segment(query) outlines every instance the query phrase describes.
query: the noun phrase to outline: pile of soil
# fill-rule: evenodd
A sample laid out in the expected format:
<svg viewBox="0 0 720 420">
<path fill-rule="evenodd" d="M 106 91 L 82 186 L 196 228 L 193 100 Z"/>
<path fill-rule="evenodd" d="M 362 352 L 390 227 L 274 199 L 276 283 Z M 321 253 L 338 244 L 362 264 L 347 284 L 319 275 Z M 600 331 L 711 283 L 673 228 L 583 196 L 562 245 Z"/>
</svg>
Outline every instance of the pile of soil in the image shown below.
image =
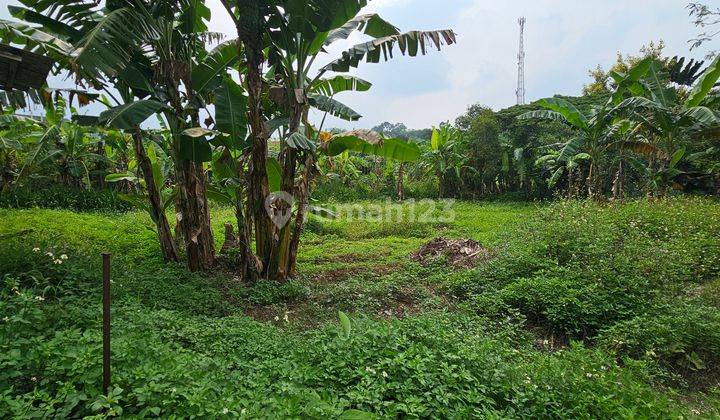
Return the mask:
<svg viewBox="0 0 720 420">
<path fill-rule="evenodd" d="M 474 268 L 478 263 L 486 261 L 491 257 L 491 251 L 487 248 L 483 247 L 480 243 L 471 239 L 449 239 L 440 237 L 432 240 L 423 246 L 416 252 L 411 255 L 412 259 L 424 266 L 443 257 L 449 266 L 460 268 Z"/>
</svg>

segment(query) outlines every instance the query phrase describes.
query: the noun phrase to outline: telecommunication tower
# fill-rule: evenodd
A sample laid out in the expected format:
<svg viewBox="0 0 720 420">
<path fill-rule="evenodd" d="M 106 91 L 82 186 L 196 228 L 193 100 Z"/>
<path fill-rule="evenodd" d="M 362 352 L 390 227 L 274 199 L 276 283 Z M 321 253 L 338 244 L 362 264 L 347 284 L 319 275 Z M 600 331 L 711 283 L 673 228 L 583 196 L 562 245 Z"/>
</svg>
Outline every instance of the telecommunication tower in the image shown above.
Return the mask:
<svg viewBox="0 0 720 420">
<path fill-rule="evenodd" d="M 520 39 L 519 43 L 518 64 L 518 80 L 516 93 L 518 105 L 525 105 L 525 61 L 524 38 L 524 29 L 526 21 L 526 17 L 520 17 L 518 21 L 520 28 Z"/>
</svg>

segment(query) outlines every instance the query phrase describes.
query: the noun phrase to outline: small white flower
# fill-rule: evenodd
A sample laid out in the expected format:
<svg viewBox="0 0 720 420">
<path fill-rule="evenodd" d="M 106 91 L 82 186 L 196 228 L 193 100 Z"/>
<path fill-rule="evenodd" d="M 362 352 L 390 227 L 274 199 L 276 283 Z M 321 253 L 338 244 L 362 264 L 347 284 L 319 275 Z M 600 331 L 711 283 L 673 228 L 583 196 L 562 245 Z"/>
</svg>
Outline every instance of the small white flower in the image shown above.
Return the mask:
<svg viewBox="0 0 720 420">
<path fill-rule="evenodd" d="M 36 380 L 37 382 L 37 378 L 33 376 L 32 378 L 31 376 L 31 381 L 35 382 Z"/>
<path fill-rule="evenodd" d="M 33 252 L 39 252 L 40 250 L 40 248 L 36 247 L 34 247 L 33 250 Z"/>
<path fill-rule="evenodd" d="M 44 297 L 40 296 L 35 296 L 35 300 L 42 301 L 46 300 L 45 299 Z"/>
<path fill-rule="evenodd" d="M 386 378 L 390 375 L 386 374 L 388 373 L 384 371 L 383 370 L 382 375 L 385 379 Z"/>
<path fill-rule="evenodd" d="M 223 414 L 227 414 L 229 411 L 229 409 L 227 408 L 223 408 L 222 412 Z"/>
<path fill-rule="evenodd" d="M 283 319 L 285 322 L 289 322 L 289 317 L 287 311 L 284 315 Z"/>
<path fill-rule="evenodd" d="M 52 262 L 55 264 L 62 264 L 63 261 L 59 259 L 56 259 Z"/>
<path fill-rule="evenodd" d="M 52 252 L 46 252 L 45 256 L 46 255 L 50 257 L 53 257 L 54 256 Z"/>
<path fill-rule="evenodd" d="M 7 316 L 3 318 L 4 323 L 5 322 L 9 322 L 9 316 L 8 318 Z"/>
<path fill-rule="evenodd" d="M 274 319 L 275 321 L 279 321 L 279 317 L 277 316 L 275 316 Z"/>
<path fill-rule="evenodd" d="M 65 254 L 61 254 L 63 255 L 60 255 L 60 259 L 65 260 L 69 259 L 67 258 L 69 257 Z"/>
</svg>

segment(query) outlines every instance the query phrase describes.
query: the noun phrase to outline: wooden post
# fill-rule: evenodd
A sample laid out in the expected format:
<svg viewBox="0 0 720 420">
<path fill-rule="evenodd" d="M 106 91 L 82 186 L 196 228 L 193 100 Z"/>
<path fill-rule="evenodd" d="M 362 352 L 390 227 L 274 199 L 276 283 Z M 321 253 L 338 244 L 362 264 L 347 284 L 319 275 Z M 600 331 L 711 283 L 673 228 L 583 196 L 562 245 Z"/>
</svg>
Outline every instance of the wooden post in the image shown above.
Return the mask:
<svg viewBox="0 0 720 420">
<path fill-rule="evenodd" d="M 110 253 L 104 252 L 106 253 L 102 253 L 103 267 L 103 391 L 105 395 L 107 395 L 111 380 L 110 359 L 110 327 L 111 323 L 110 304 Z"/>
</svg>

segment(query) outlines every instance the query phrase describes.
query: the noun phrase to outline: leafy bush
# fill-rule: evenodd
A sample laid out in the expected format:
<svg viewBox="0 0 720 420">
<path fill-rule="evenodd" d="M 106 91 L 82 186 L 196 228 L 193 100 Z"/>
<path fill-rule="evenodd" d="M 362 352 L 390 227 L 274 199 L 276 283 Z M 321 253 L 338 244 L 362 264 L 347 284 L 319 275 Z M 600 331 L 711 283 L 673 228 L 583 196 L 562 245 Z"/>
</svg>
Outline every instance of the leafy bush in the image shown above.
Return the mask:
<svg viewBox="0 0 720 420">
<path fill-rule="evenodd" d="M 114 191 L 107 189 L 82 190 L 77 188 L 65 187 L 57 185 L 50 186 L 17 188 L 0 194 L 0 207 L 25 209 L 30 208 L 42 208 L 69 209 L 77 211 L 127 211 L 132 209 L 132 205 L 120 199 Z"/>
<path fill-rule="evenodd" d="M 701 200 L 670 200 L 659 204 L 637 202 L 626 205 L 602 207 L 589 202 L 565 202 L 550 206 L 541 217 L 528 221 L 525 226 L 508 238 L 507 245 L 498 251 L 498 258 L 480 269 L 475 277 L 452 285 L 451 289 L 462 295 L 472 295 L 471 305 L 483 313 L 517 311 L 534 323 L 552 330 L 581 338 L 592 337 L 600 328 L 641 315 L 661 303 L 661 297 L 685 294 L 689 283 L 700 284 L 717 276 L 717 260 L 720 256 L 720 217 L 712 203 Z"/>
<path fill-rule="evenodd" d="M 279 303 L 289 302 L 301 300 L 307 298 L 309 292 L 307 287 L 296 281 L 290 280 L 281 284 L 272 281 L 260 280 L 250 289 L 247 298 L 251 303 L 261 305 L 269 305 Z"/>
<path fill-rule="evenodd" d="M 664 305 L 644 315 L 616 323 L 602 331 L 598 339 L 600 345 L 612 349 L 620 354 L 640 359 L 646 359 L 658 362 L 672 371 L 683 374 L 694 373 L 717 373 L 720 362 L 720 309 L 702 306 L 686 301 L 675 301 Z"/>
</svg>

